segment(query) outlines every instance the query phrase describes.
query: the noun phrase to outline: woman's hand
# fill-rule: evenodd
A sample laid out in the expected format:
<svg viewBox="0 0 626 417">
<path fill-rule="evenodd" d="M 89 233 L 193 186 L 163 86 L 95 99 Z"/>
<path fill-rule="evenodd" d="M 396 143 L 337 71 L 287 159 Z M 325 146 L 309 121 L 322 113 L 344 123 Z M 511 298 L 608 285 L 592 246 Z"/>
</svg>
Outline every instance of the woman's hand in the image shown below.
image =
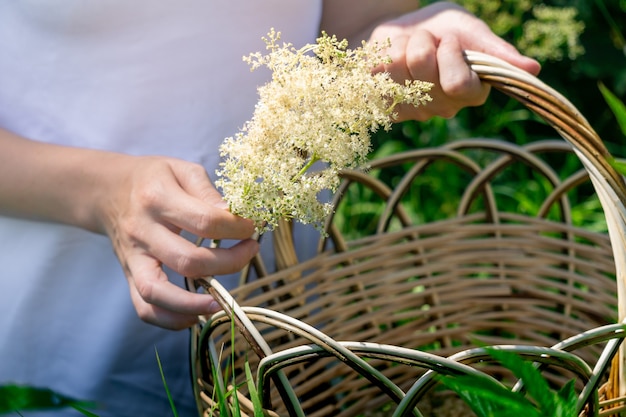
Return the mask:
<svg viewBox="0 0 626 417">
<path fill-rule="evenodd" d="M 140 318 L 149 323 L 172 329 L 187 328 L 198 320 L 198 315 L 212 313 L 220 309 L 210 295 L 192 293 L 171 283 L 163 270 L 163 264 L 184 276 L 195 277 L 238 272 L 259 251 L 257 242 L 249 239 L 254 232 L 253 222 L 228 213 L 220 196 L 211 183 L 202 166 L 176 159 L 160 157 L 139 157 L 110 152 L 47 144 L 23 138 L 0 129 L 0 214 L 67 224 L 109 236 L 116 254 L 124 270 L 130 289 L 131 299 Z M 211 249 L 199 247 L 180 236 L 182 230 L 205 238 L 242 240 L 232 248 Z"/>
<path fill-rule="evenodd" d="M 147 322 L 168 328 L 177 329 L 187 327 L 196 322 L 198 314 L 209 314 L 221 309 L 209 295 L 191 293 L 171 283 L 162 269 L 162 264 L 185 276 L 192 277 L 232 273 L 239 271 L 246 265 L 258 250 L 257 242 L 249 239 L 254 232 L 253 223 L 231 214 L 227 211 L 219 193 L 213 187 L 204 169 L 198 165 L 174 159 L 151 157 L 133 158 L 122 171 L 106 193 L 101 193 L 101 217 L 103 228 L 112 241 L 115 252 L 123 268 L 129 283 L 131 298 L 140 318 Z M 205 238 L 242 240 L 236 246 L 227 249 L 198 247 L 178 234 L 183 230 Z"/>
<path fill-rule="evenodd" d="M 522 55 L 511 45 L 493 33 L 484 22 L 458 5 L 448 2 L 440 2 L 418 9 L 418 1 L 411 0 L 325 0 L 321 29 L 342 39 L 348 39 L 352 47 L 359 46 L 362 40 L 385 42 L 391 40 L 391 48 L 386 51 L 394 62 L 375 70 L 389 72 L 398 83 L 414 79 L 432 82 L 434 86 L 431 92 L 432 102 L 418 108 L 406 105 L 398 107 L 398 121 L 410 119 L 425 120 L 433 116 L 453 117 L 462 107 L 482 105 L 489 94 L 489 86 L 481 82 L 465 61 L 463 51 L 472 50 L 489 54 L 504 60 L 535 75 L 541 70 L 538 62 Z"/>
<path fill-rule="evenodd" d="M 418 108 L 406 105 L 399 108 L 398 121 L 410 119 L 425 120 L 433 116 L 452 117 L 463 107 L 483 105 L 489 93 L 489 86 L 481 81 L 464 60 L 463 50 L 473 50 L 486 53 L 500 58 L 535 75 L 541 70 L 538 62 L 522 55 L 511 45 L 493 33 L 485 23 L 461 7 L 451 3 L 441 2 L 417 10 L 381 24 L 373 30 L 370 41 L 380 41 L 391 40 L 391 46 L 386 52 L 392 58 L 392 63 L 376 69 L 389 72 L 396 81 L 403 82 L 407 79 L 416 79 L 435 83 L 431 92 L 432 102 Z"/>
</svg>

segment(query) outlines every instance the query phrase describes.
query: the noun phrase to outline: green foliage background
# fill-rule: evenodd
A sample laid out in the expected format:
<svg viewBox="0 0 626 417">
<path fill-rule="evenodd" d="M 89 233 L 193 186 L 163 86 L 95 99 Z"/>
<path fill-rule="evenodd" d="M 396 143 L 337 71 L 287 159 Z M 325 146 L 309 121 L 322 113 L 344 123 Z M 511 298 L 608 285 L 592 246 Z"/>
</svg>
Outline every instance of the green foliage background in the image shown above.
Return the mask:
<svg viewBox="0 0 626 417">
<path fill-rule="evenodd" d="M 497 33 L 512 43 L 523 52 L 538 59 L 543 66 L 539 78 L 566 96 L 590 122 L 615 156 L 622 157 L 626 155 L 625 140 L 613 115 L 597 87 L 600 82 L 622 100 L 626 94 L 626 0 L 556 0 L 542 1 L 520 0 L 456 0 L 460 4 L 480 17 Z M 395 144 L 394 150 L 440 144 L 453 139 L 475 136 L 504 138 L 521 144 L 537 139 L 556 136 L 553 131 L 520 105 L 499 93 L 494 93 L 483 106 L 465 109 L 452 119 L 435 119 L 425 123 L 407 122 L 398 126 L 391 134 L 378 134 L 376 140 L 378 150 L 382 143 L 397 139 L 406 144 Z"/>
</svg>

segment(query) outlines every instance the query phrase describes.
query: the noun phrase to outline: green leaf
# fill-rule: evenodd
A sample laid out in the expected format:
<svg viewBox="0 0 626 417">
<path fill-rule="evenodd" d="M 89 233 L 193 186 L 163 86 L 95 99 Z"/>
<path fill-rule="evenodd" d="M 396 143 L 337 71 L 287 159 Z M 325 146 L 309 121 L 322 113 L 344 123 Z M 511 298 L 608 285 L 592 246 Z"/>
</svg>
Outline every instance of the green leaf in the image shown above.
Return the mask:
<svg viewBox="0 0 626 417">
<path fill-rule="evenodd" d="M 478 417 L 506 417 L 510 416 L 539 417 L 541 416 L 533 404 L 520 394 L 512 392 L 502 385 L 490 381 L 486 379 L 464 374 L 463 376 L 442 376 L 439 380 L 443 385 L 457 393 L 462 398 Z"/>
<path fill-rule="evenodd" d="M 446 386 L 456 392 L 472 409 L 480 417 L 530 416 L 571 417 L 576 417 L 577 397 L 574 387 L 574 380 L 570 381 L 558 391 L 551 389 L 547 381 L 531 361 L 526 361 L 516 354 L 506 350 L 491 348 L 485 348 L 490 356 L 512 372 L 515 376 L 523 381 L 528 398 L 520 393 L 511 391 L 506 387 L 494 381 L 474 375 L 467 375 L 454 377 L 450 376 L 440 377 L 440 381 Z"/>
<path fill-rule="evenodd" d="M 559 401 L 556 408 L 554 412 L 554 417 L 572 417 L 577 415 L 577 402 L 578 398 L 575 389 L 575 381 L 576 380 L 572 379 L 558 391 L 558 395 Z"/>
<path fill-rule="evenodd" d="M 597 84 L 605 100 L 614 114 L 620 127 L 620 129 L 625 136 L 626 134 L 626 105 L 602 83 Z"/>
<path fill-rule="evenodd" d="M 46 388 L 41 388 L 9 384 L 9 385 L 0 386 L 0 414 L 5 414 L 18 411 L 22 411 L 44 409 L 59 409 L 71 407 L 88 416 L 96 416 L 84 408 L 94 408 L 95 404 L 92 402 L 74 399 L 60 394 Z"/>
<path fill-rule="evenodd" d="M 626 175 L 626 162 L 619 161 L 614 159 L 610 159 L 609 162 L 615 169 L 623 175 Z"/>
<path fill-rule="evenodd" d="M 522 380 L 529 395 L 536 400 L 540 409 L 546 412 L 554 409 L 558 400 L 555 392 L 551 390 L 546 380 L 537 368 L 531 362 L 525 361 L 515 353 L 492 348 L 486 348 L 490 355 L 513 373 L 518 378 Z"/>
</svg>

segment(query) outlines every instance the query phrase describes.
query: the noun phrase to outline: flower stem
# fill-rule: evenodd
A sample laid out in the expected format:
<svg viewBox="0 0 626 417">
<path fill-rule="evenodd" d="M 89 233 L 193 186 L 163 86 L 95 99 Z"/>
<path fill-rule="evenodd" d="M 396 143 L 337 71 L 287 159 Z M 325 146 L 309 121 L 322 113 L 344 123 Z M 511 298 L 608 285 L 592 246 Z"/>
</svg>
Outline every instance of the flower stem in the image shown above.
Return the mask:
<svg viewBox="0 0 626 417">
<path fill-rule="evenodd" d="M 314 154 L 311 158 L 302 168 L 292 179 L 293 183 L 294 182 L 299 178 L 303 176 L 313 164 L 320 160 L 318 156 Z"/>
</svg>

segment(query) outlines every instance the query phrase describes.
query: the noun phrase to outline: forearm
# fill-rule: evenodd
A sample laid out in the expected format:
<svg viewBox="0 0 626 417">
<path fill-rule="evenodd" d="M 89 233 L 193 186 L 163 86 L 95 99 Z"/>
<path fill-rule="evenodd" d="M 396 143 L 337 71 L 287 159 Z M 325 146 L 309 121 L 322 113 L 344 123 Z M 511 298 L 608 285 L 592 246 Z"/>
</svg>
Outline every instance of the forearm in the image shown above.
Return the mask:
<svg viewBox="0 0 626 417">
<path fill-rule="evenodd" d="M 352 47 L 360 46 L 361 41 L 368 40 L 372 30 L 381 22 L 395 18 L 401 15 L 417 9 L 419 5 L 419 0 L 324 0 L 321 29 L 331 35 L 335 35 L 340 39 L 347 39 Z"/>
<path fill-rule="evenodd" d="M 104 232 L 98 219 L 97 200 L 102 198 L 107 189 L 106 182 L 119 166 L 123 159 L 130 158 L 113 153 L 54 145 L 28 140 L 5 130 L 0 130 L 0 214 L 18 217 L 63 223 L 72 225 L 96 232 Z"/>
</svg>

